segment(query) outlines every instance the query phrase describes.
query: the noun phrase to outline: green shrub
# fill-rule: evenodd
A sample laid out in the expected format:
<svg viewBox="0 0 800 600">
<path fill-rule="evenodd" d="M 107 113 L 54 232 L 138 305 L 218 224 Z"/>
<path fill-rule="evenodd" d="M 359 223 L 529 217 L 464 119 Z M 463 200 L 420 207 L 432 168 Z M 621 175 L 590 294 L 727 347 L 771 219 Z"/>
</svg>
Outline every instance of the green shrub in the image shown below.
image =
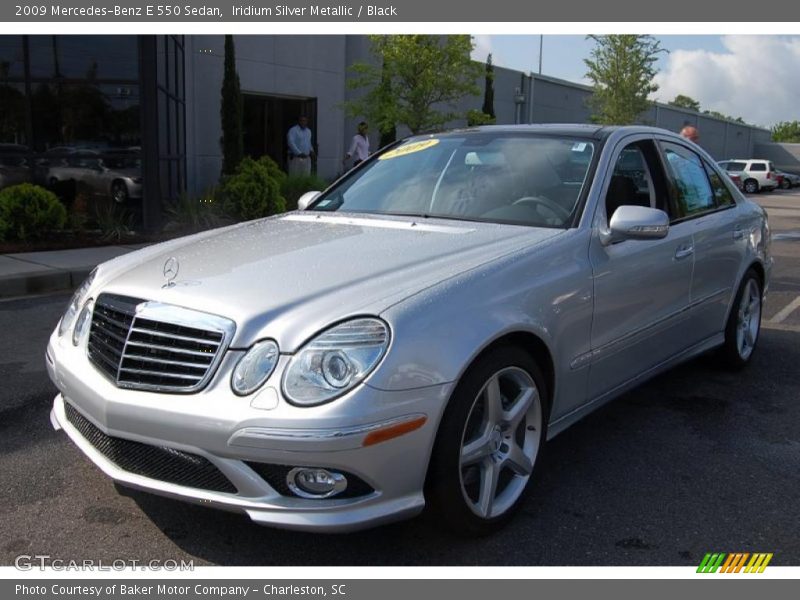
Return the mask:
<svg viewBox="0 0 800 600">
<path fill-rule="evenodd" d="M 322 191 L 329 185 L 326 181 L 320 177 L 314 174 L 309 175 L 290 175 L 285 178 L 281 187 L 281 192 L 286 201 L 286 210 L 296 210 L 299 198 L 305 193 L 311 191 Z"/>
<path fill-rule="evenodd" d="M 258 159 L 258 163 L 265 166 L 270 176 L 278 182 L 279 186 L 281 186 L 287 177 L 287 173 L 283 171 L 273 159 L 267 155 L 263 155 Z"/>
<path fill-rule="evenodd" d="M 24 183 L 3 189 L 0 193 L 0 221 L 5 222 L 6 236 L 12 239 L 23 240 L 40 237 L 51 231 L 63 228 L 67 218 L 67 211 L 54 194 L 42 187 L 28 183 Z"/>
<path fill-rule="evenodd" d="M 467 112 L 467 125 L 470 127 L 495 124 L 496 118 L 477 109 L 472 109 Z"/>
<path fill-rule="evenodd" d="M 285 211 L 285 199 L 281 196 L 279 182 L 270 175 L 269 169 L 262 161 L 255 161 L 248 157 L 241 161 L 234 174 L 224 179 L 220 191 L 220 195 L 224 211 L 232 217 L 241 220 L 249 220 L 268 216 Z"/>
<path fill-rule="evenodd" d="M 5 241 L 6 233 L 8 229 L 8 225 L 2 215 L 1 213 L 0 215 L 0 242 Z"/>
<path fill-rule="evenodd" d="M 166 212 L 170 220 L 169 225 L 183 230 L 198 231 L 214 228 L 220 225 L 220 216 L 219 203 L 217 199 L 217 190 L 212 188 L 198 197 L 194 197 L 185 192 L 180 195 L 177 201 L 166 208 Z"/>
<path fill-rule="evenodd" d="M 121 242 L 123 237 L 130 235 L 132 231 L 133 215 L 125 209 L 112 202 L 106 202 L 95 206 L 95 218 L 103 240 Z"/>
</svg>

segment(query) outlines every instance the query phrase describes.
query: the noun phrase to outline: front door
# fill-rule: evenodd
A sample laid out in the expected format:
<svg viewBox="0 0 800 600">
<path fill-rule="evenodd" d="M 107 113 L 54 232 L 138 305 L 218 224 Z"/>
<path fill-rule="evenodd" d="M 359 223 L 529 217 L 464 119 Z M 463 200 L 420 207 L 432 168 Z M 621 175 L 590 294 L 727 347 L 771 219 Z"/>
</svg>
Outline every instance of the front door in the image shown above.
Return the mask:
<svg viewBox="0 0 800 600">
<path fill-rule="evenodd" d="M 594 314 L 591 341 L 589 398 L 595 398 L 613 390 L 640 374 L 660 364 L 683 348 L 687 329 L 685 313 L 689 303 L 693 264 L 693 246 L 691 229 L 683 223 L 671 226 L 667 237 L 657 240 L 628 240 L 604 246 L 595 231 L 590 246 L 590 259 L 593 271 L 594 289 Z M 595 230 L 605 227 L 614 211 L 621 205 L 637 205 L 658 208 L 670 213 L 669 188 L 657 147 L 651 138 L 629 138 L 618 145 L 612 158 L 614 169 L 606 183 L 605 202 L 600 203 L 595 214 Z"/>
</svg>

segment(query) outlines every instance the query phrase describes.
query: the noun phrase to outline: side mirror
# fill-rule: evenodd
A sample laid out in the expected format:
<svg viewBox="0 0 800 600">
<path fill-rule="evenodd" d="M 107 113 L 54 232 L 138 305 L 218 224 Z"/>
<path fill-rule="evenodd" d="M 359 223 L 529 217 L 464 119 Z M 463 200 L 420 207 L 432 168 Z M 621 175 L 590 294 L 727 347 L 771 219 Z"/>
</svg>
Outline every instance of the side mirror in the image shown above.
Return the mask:
<svg viewBox="0 0 800 600">
<path fill-rule="evenodd" d="M 306 210 L 309 205 L 322 193 L 318 191 L 309 191 L 304 194 L 298 199 L 297 208 L 299 210 Z"/>
<path fill-rule="evenodd" d="M 669 229 L 669 217 L 664 211 L 652 208 L 632 205 L 623 205 L 618 207 L 611 217 L 608 229 L 600 231 L 601 244 L 606 245 L 625 240 L 642 240 L 661 239 L 667 236 Z"/>
</svg>

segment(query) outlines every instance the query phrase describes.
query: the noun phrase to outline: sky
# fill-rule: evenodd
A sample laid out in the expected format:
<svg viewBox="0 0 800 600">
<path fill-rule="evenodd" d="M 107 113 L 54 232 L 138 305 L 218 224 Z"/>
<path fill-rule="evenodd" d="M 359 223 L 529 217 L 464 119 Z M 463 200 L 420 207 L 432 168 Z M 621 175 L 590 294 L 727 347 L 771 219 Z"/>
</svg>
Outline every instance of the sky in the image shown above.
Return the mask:
<svg viewBox="0 0 800 600">
<path fill-rule="evenodd" d="M 768 127 L 780 121 L 800 120 L 800 36 L 756 35 L 661 35 L 656 37 L 668 52 L 660 55 L 657 65 L 659 71 L 655 80 L 660 89 L 651 96 L 655 100 L 667 102 L 679 94 L 687 95 L 700 102 L 701 110 L 713 110 L 735 117 L 741 116 L 748 123 Z M 581 83 L 588 83 L 585 77 L 586 69 L 583 59 L 589 56 L 595 44 L 582 35 L 544 35 L 542 47 L 542 74 Z M 540 35 L 474 35 L 473 59 L 484 61 L 488 53 L 492 52 L 494 64 L 522 71 L 538 71 Z"/>
</svg>

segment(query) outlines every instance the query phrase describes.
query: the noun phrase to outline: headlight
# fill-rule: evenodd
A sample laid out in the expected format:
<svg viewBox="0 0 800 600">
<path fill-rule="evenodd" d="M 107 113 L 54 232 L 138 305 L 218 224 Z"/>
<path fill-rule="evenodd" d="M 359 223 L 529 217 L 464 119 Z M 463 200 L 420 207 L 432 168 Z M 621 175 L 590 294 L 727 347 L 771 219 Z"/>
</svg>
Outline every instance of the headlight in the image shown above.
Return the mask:
<svg viewBox="0 0 800 600">
<path fill-rule="evenodd" d="M 388 348 L 390 336 L 388 326 L 381 320 L 374 318 L 359 318 L 338 325 L 322 333 L 307 344 L 292 358 L 285 372 L 283 383 L 284 396 L 294 404 L 308 406 L 323 403 L 344 394 L 362 381 L 378 364 Z"/>
<path fill-rule="evenodd" d="M 96 274 L 96 268 L 74 293 L 66 310 L 59 324 L 58 333 L 59 337 L 63 336 L 69 329 L 72 325 L 76 317 L 84 302 Z"/>
<path fill-rule="evenodd" d="M 91 324 L 94 300 L 90 299 L 84 305 L 78 318 L 73 331 L 72 340 L 74 346 L 78 346 L 80 342 L 88 332 Z"/>
<path fill-rule="evenodd" d="M 238 362 L 232 374 L 231 385 L 234 392 L 238 395 L 248 395 L 260 387 L 271 375 L 278 361 L 279 351 L 277 344 L 271 340 L 266 340 L 254 344 Z"/>
</svg>

